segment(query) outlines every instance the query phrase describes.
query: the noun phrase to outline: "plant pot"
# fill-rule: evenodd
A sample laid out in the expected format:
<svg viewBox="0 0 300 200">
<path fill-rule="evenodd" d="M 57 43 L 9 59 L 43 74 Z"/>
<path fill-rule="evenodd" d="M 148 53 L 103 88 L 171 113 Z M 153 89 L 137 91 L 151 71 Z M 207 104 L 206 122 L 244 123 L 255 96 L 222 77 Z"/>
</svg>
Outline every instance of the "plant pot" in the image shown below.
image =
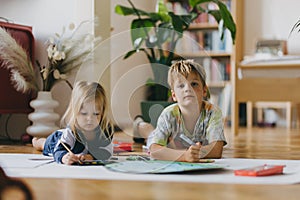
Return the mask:
<svg viewBox="0 0 300 200">
<path fill-rule="evenodd" d="M 151 66 L 154 77 L 154 79 L 147 84 L 148 88 L 147 95 L 147 100 L 152 101 L 167 101 L 169 96 L 169 86 L 167 82 L 168 76 L 168 72 L 170 64 L 152 63 L 151 62 Z"/>
<path fill-rule="evenodd" d="M 169 106 L 169 105 L 173 104 L 173 102 L 161 101 L 142 101 L 141 104 L 141 108 L 143 119 L 147 122 L 151 123 L 154 126 L 152 127 L 156 127 L 157 121 L 158 118 L 161 113 L 165 107 Z"/>
<path fill-rule="evenodd" d="M 39 91 L 36 99 L 31 101 L 30 104 L 31 107 L 34 108 L 34 112 L 29 114 L 28 117 L 32 122 L 32 125 L 27 128 L 26 130 L 29 135 L 36 137 L 46 137 L 52 133 L 52 132 L 57 130 L 60 128 L 55 124 L 58 119 L 59 119 L 59 115 L 58 114 L 54 112 L 54 108 L 58 107 L 59 103 L 55 100 L 52 97 L 52 93 L 47 91 Z"/>
<path fill-rule="evenodd" d="M 155 85 L 149 85 L 147 89 L 147 100 L 150 101 L 166 101 L 168 100 L 169 92 L 169 88 L 166 87 L 162 85 L 158 84 L 153 84 Z"/>
</svg>

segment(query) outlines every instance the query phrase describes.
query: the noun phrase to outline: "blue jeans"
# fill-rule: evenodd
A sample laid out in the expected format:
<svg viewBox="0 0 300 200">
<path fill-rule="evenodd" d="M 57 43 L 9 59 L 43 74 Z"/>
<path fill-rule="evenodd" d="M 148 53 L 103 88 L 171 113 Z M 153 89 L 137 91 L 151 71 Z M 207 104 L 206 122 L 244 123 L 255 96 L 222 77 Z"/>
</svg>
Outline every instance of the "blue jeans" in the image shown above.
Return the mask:
<svg viewBox="0 0 300 200">
<path fill-rule="evenodd" d="M 45 145 L 44 143 L 43 155 L 48 156 L 53 156 L 53 152 L 55 147 L 60 139 L 62 135 L 62 132 L 60 131 L 56 131 L 54 132 L 46 138 Z"/>
</svg>

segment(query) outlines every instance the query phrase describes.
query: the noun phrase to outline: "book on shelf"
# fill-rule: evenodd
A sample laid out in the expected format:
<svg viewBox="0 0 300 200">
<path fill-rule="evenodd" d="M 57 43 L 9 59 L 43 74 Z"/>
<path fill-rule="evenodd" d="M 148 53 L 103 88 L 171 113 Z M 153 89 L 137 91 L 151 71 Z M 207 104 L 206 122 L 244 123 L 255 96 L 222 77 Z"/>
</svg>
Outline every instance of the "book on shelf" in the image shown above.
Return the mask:
<svg viewBox="0 0 300 200">
<path fill-rule="evenodd" d="M 191 9 L 189 5 L 188 0 L 183 0 L 179 1 L 167 1 L 166 3 L 168 10 L 173 12 L 176 14 L 185 14 Z M 217 23 L 215 19 L 212 15 L 208 15 L 208 13 L 201 13 L 193 22 L 193 24 L 199 24 L 203 23 L 212 24 L 217 24 Z M 204 8 L 208 8 L 211 10 L 215 10 L 219 9 L 217 4 L 210 2 L 200 5 Z M 225 0 L 223 1 L 229 10 L 231 10 L 231 0 Z"/>
<path fill-rule="evenodd" d="M 188 11 L 190 8 L 187 2 L 181 2 L 175 1 L 173 2 L 167 2 L 166 5 L 168 10 L 174 12 L 174 14 L 180 15 L 179 14 L 183 15 L 188 13 Z"/>
<path fill-rule="evenodd" d="M 231 53 L 232 49 L 232 44 L 230 34 L 228 31 L 225 31 L 224 40 L 221 40 L 220 37 L 218 30 L 216 30 L 210 31 L 212 30 L 204 31 L 194 30 L 192 31 L 184 31 L 183 36 L 178 42 L 176 46 L 176 52 L 181 53 L 195 53 L 204 52 L 206 51 L 208 55 L 215 52 L 224 52 Z"/>
<path fill-rule="evenodd" d="M 231 98 L 232 88 L 230 84 L 225 84 L 224 88 L 221 91 L 211 90 L 211 95 L 210 102 L 219 107 L 222 111 L 223 117 L 226 118 L 231 115 Z"/>
<path fill-rule="evenodd" d="M 214 83 L 228 81 L 230 80 L 230 71 L 231 69 L 230 62 L 226 60 L 222 61 L 222 60 L 215 59 L 210 57 L 207 57 L 202 59 L 202 63 L 200 60 L 200 64 L 202 64 L 206 72 L 207 78 L 207 83 Z"/>
<path fill-rule="evenodd" d="M 225 52 L 232 53 L 232 41 L 230 32 L 226 29 L 223 40 L 220 39 L 220 35 L 218 25 L 216 21 L 213 16 L 209 15 L 206 13 L 201 13 L 191 24 L 191 28 L 183 32 L 183 36 L 178 42 L 176 46 L 176 53 L 180 54 L 183 53 L 196 53 L 205 52 L 209 55 L 215 52 Z M 186 14 L 190 8 L 188 0 L 181 0 L 176 1 L 172 0 L 166 2 L 168 10 L 173 12 L 176 14 Z M 203 7 L 213 9 L 218 9 L 217 4 L 210 2 L 202 5 Z M 224 2 L 229 9 L 231 8 L 231 0 L 225 0 Z"/>
</svg>

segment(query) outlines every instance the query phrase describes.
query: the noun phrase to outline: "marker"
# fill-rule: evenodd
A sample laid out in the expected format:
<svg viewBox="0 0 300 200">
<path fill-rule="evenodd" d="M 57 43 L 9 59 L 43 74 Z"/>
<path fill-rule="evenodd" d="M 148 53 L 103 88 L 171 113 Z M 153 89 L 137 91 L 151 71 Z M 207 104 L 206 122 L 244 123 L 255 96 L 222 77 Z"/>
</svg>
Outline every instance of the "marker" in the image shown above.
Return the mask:
<svg viewBox="0 0 300 200">
<path fill-rule="evenodd" d="M 71 154 L 73 154 L 73 153 L 60 139 L 59 141 L 67 151 Z M 78 162 L 81 164 L 82 164 L 82 161 L 79 160 Z"/>
<path fill-rule="evenodd" d="M 194 142 L 189 138 L 183 134 L 180 134 L 180 138 L 186 142 L 191 145 L 196 145 L 196 143 Z"/>
<path fill-rule="evenodd" d="M 199 163 L 212 163 L 216 161 L 212 159 L 199 159 Z"/>
</svg>

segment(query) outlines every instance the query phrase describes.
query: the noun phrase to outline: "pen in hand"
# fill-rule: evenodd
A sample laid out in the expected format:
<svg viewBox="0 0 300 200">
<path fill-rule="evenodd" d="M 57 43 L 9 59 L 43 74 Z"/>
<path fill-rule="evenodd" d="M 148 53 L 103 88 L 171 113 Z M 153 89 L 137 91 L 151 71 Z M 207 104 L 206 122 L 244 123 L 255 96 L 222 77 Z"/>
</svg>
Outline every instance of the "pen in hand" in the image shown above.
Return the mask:
<svg viewBox="0 0 300 200">
<path fill-rule="evenodd" d="M 192 140 L 183 134 L 180 134 L 180 138 L 184 141 L 191 145 L 196 145 L 196 143 L 192 141 Z"/>
<path fill-rule="evenodd" d="M 186 142 L 191 145 L 196 145 L 196 143 L 194 142 L 189 138 L 183 134 L 180 134 L 180 138 Z M 215 161 L 211 159 L 199 159 L 199 162 L 202 163 L 212 163 Z"/>
<path fill-rule="evenodd" d="M 59 140 L 59 141 L 63 146 L 70 154 L 75 154 L 66 146 L 67 145 L 63 143 L 62 140 Z M 78 162 L 81 164 L 83 163 L 79 160 Z"/>
</svg>

